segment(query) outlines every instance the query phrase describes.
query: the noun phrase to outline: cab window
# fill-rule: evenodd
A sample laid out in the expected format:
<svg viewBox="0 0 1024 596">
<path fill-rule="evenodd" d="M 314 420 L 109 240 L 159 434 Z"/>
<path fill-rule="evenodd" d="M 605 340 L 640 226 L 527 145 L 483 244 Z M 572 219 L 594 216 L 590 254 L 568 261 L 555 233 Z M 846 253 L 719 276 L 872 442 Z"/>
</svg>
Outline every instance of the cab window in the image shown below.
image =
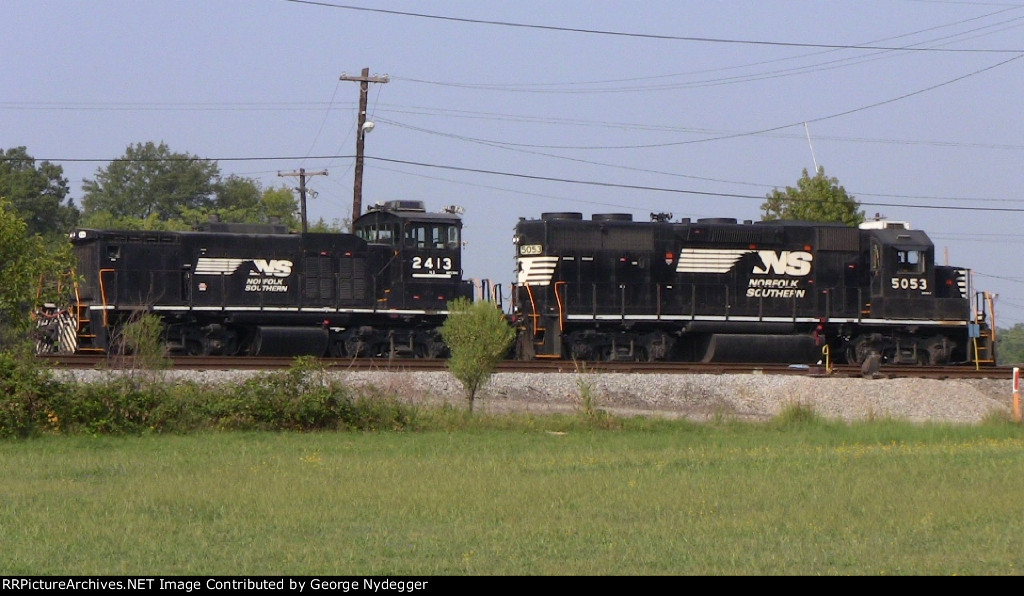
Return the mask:
<svg viewBox="0 0 1024 596">
<path fill-rule="evenodd" d="M 409 225 L 406 229 L 406 242 L 410 247 L 439 249 L 448 248 L 454 248 L 458 246 L 459 232 L 457 226 L 446 224 L 439 224 L 424 223 Z"/>
<path fill-rule="evenodd" d="M 394 242 L 393 231 L 394 229 L 393 224 L 373 224 L 361 227 L 356 230 L 356 235 L 366 241 L 372 243 L 380 243 L 391 244 Z"/>
<path fill-rule="evenodd" d="M 425 246 L 425 238 L 426 231 L 424 227 L 419 225 L 411 225 L 407 227 L 406 242 L 409 246 L 421 248 Z"/>
<path fill-rule="evenodd" d="M 897 272 L 904 273 L 922 273 L 924 270 L 924 259 L 921 251 L 917 250 L 903 249 L 896 249 L 897 261 Z"/>
</svg>

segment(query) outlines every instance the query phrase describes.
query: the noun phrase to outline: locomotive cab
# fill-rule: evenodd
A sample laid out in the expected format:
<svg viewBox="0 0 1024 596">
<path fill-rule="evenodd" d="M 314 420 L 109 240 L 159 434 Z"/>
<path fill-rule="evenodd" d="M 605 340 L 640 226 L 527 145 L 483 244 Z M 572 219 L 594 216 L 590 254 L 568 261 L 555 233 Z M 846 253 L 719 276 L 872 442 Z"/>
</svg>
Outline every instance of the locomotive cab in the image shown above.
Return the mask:
<svg viewBox="0 0 1024 596">
<path fill-rule="evenodd" d="M 864 232 L 863 249 L 867 256 L 869 299 L 863 310 L 866 320 L 887 322 L 887 333 L 880 333 L 864 324 L 858 335 L 850 339 L 845 351 L 848 362 L 861 364 L 871 353 L 878 353 L 884 361 L 894 363 L 916 363 L 937 365 L 967 360 L 971 352 L 968 345 L 972 340 L 966 326 L 971 317 L 969 270 L 935 264 L 934 244 L 923 231 L 910 229 L 907 224 L 886 222 L 882 226 L 870 221 L 860 227 Z M 927 322 L 929 329 L 925 329 L 922 322 Z"/>
<path fill-rule="evenodd" d="M 461 238 L 462 222 L 454 207 L 442 213 L 427 213 L 422 201 L 390 201 L 376 205 L 353 223 L 354 233 L 369 243 L 371 251 L 376 253 L 378 266 L 374 271 L 375 294 L 380 308 L 445 311 L 448 301 L 461 297 L 471 298 L 471 283 L 463 281 L 461 265 Z"/>
<path fill-rule="evenodd" d="M 934 268 L 930 266 L 934 257 L 934 246 L 922 232 L 903 229 L 895 230 L 885 229 L 868 234 L 871 308 L 871 316 L 909 316 L 921 307 L 920 301 L 935 296 Z"/>
<path fill-rule="evenodd" d="M 885 229 L 868 233 L 871 283 L 871 316 L 907 318 L 918 316 L 925 308 L 931 318 L 943 320 L 965 320 L 969 314 L 967 270 L 935 265 L 934 245 L 924 232 L 910 229 Z"/>
</svg>

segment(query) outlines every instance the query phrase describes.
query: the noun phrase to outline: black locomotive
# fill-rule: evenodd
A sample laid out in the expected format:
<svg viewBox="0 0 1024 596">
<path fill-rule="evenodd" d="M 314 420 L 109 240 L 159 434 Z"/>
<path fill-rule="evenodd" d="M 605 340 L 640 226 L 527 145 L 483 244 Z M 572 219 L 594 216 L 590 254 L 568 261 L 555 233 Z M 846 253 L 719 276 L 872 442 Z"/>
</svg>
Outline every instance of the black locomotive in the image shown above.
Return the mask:
<svg viewBox="0 0 1024 596">
<path fill-rule="evenodd" d="M 66 306 L 51 305 L 38 316 L 38 353 L 114 352 L 123 349 L 121 329 L 142 312 L 159 315 L 170 352 L 194 355 L 302 355 L 346 357 L 401 355 L 436 357 L 446 354 L 438 331 L 446 316 L 448 302 L 459 297 L 472 298 L 473 286 L 463 279 L 461 267 L 461 219 L 454 208 L 441 213 L 427 213 L 421 201 L 393 201 L 373 207 L 353 222 L 353 233 L 288 233 L 284 226 L 211 223 L 191 232 L 78 230 L 70 234 L 80 277 Z"/>
<path fill-rule="evenodd" d="M 936 264 L 933 244 L 926 234 L 903 223 L 880 220 L 866 222 L 859 229 L 838 224 L 780 221 L 739 223 L 733 219 L 671 220 L 670 214 L 652 214 L 650 222 L 634 222 L 629 214 L 597 214 L 585 221 L 580 213 L 543 213 L 540 219 L 520 219 L 515 230 L 517 278 L 513 293 L 512 316 L 520 331 L 516 349 L 518 358 L 573 358 L 579 360 L 652 360 L 815 363 L 824 360 L 862 365 L 869 359 L 887 363 L 941 365 L 971 362 L 994 363 L 994 339 L 987 315 L 991 307 L 985 294 L 972 291 L 970 270 Z"/>
<path fill-rule="evenodd" d="M 904 223 L 878 220 L 853 228 L 837 224 L 784 221 L 739 223 L 730 218 L 671 221 L 669 214 L 653 214 L 650 222 L 633 221 L 629 214 L 597 214 L 585 221 L 581 213 L 567 212 L 520 220 L 514 229 L 517 270 L 508 320 L 519 330 L 515 356 L 522 359 L 729 361 L 812 363 L 823 360 L 852 363 L 995 364 L 995 344 L 987 295 L 973 291 L 969 269 L 938 265 L 929 236 Z M 38 353 L 122 352 L 124 326 L 145 312 L 159 315 L 169 352 L 193 355 L 308 355 L 342 357 L 443 357 L 448 353 L 439 333 L 453 298 L 474 298 L 474 287 L 461 271 L 461 219 L 457 207 L 429 214 L 420 201 L 393 201 L 373 207 L 353 222 L 353 233 L 289 233 L 281 226 L 211 223 L 191 232 L 76 230 L 71 236 L 80 275 L 65 305 L 49 305 L 38 313 Z M 486 281 L 480 299 L 495 300 Z"/>
</svg>

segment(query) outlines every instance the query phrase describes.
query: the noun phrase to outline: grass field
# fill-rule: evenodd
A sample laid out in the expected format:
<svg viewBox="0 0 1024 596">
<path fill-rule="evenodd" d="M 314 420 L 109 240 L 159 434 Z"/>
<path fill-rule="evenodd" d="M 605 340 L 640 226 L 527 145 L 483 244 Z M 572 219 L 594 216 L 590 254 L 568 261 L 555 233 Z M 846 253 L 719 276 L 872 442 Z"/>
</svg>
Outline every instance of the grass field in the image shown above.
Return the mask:
<svg viewBox="0 0 1024 596">
<path fill-rule="evenodd" d="M 842 426 L 796 413 L 764 425 L 628 420 L 611 425 L 581 425 L 571 417 L 495 419 L 480 417 L 458 429 L 405 432 L 208 432 L 181 435 L 105 436 L 48 436 L 0 442 L 1 575 L 662 575 L 1020 575 L 1024 570 L 1024 432 L 1019 425 L 994 421 L 977 427 L 921 426 L 889 420 Z"/>
</svg>

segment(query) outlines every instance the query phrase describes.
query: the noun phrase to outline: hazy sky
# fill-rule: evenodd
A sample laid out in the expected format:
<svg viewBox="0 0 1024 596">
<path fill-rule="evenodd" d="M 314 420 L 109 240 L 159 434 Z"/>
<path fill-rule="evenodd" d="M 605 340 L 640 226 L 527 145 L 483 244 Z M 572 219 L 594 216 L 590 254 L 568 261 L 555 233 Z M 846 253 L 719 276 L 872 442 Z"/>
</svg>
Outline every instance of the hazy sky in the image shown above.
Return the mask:
<svg viewBox="0 0 1024 596">
<path fill-rule="evenodd" d="M 1021 233 L 1024 216 L 1024 1 L 890 0 L 609 1 L 587 0 L 306 2 L 283 0 L 0 0 L 5 27 L 0 46 L 0 149 L 25 146 L 31 156 L 62 164 L 76 200 L 82 196 L 81 184 L 135 143 L 166 142 L 171 150 L 217 160 L 222 174 L 257 178 L 266 187 L 297 186 L 297 179 L 279 173 L 328 170 L 309 179 L 309 218 L 331 220 L 351 216 L 359 83 L 339 79 L 369 69 L 389 82 L 369 84 L 369 117 L 376 125 L 366 138 L 363 206 L 391 199 L 423 200 L 432 210 L 453 204 L 465 208 L 465 274 L 507 286 L 513 277 L 513 228 L 519 217 L 538 217 L 542 212 L 627 213 L 646 221 L 652 212 L 670 212 L 676 217 L 758 219 L 764 196 L 822 165 L 872 215 L 904 220 L 932 236 L 939 261 L 975 269 L 975 289 L 996 294 L 996 322 L 1001 328 L 1024 322 L 1024 278 Z"/>
</svg>

